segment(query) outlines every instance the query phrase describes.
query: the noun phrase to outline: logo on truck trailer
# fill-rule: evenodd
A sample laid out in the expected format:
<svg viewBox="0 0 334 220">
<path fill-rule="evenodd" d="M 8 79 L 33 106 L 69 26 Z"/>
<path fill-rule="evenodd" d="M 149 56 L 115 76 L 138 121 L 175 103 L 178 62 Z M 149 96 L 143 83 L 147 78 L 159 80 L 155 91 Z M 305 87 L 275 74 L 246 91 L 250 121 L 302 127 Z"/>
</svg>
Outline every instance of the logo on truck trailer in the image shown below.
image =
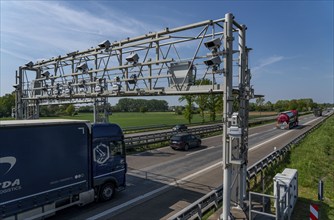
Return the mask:
<svg viewBox="0 0 334 220">
<path fill-rule="evenodd" d="M 16 191 L 22 189 L 20 182 L 20 179 L 16 179 L 14 180 L 8 180 L 1 182 L 0 183 L 0 194 L 8 193 L 9 192 Z M 13 168 L 16 163 L 16 159 L 15 157 L 7 156 L 9 157 L 4 157 L 0 158 L 0 164 L 9 164 L 9 168 L 7 170 L 4 174 L 5 175 Z"/>
<path fill-rule="evenodd" d="M 16 163 L 16 159 L 15 157 L 7 156 L 9 157 L 4 157 L 0 158 L 0 164 L 9 164 L 10 166 L 6 172 L 5 171 L 4 175 L 8 173 L 14 166 Z"/>
</svg>

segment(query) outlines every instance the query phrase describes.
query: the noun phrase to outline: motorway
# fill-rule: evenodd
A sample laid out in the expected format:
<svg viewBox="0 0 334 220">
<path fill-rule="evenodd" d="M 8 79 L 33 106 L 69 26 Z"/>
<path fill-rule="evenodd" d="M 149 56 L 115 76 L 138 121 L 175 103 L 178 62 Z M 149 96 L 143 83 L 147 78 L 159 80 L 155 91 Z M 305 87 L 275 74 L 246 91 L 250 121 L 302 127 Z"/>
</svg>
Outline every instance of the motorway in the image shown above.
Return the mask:
<svg viewBox="0 0 334 220">
<path fill-rule="evenodd" d="M 127 160 L 129 169 L 127 175 L 127 186 L 126 190 L 116 194 L 112 201 L 101 203 L 95 203 L 82 207 L 72 207 L 59 212 L 54 216 L 49 219 L 114 219 L 118 220 L 137 219 L 166 219 L 195 201 L 214 189 L 222 185 L 223 175 L 221 163 L 222 153 L 222 136 L 215 136 L 206 139 L 202 139 L 202 146 L 188 151 L 175 151 L 168 147 L 148 151 L 133 155 L 127 156 Z M 276 149 L 280 149 L 296 137 L 308 130 L 326 117 L 314 117 L 312 114 L 300 117 L 299 127 L 289 130 L 280 130 L 275 128 L 273 123 L 249 129 L 249 153 L 248 158 L 249 160 L 248 167 L 265 157 Z"/>
</svg>

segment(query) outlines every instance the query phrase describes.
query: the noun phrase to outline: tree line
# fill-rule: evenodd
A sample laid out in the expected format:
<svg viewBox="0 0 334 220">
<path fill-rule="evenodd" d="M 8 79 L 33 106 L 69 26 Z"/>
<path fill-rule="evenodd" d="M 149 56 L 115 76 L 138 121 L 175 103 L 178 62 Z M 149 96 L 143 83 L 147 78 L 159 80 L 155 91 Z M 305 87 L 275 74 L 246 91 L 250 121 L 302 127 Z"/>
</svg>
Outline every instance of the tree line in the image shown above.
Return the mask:
<svg viewBox="0 0 334 220">
<path fill-rule="evenodd" d="M 137 99 L 123 98 L 118 101 L 118 102 L 113 108 L 112 106 L 112 111 L 117 112 L 161 112 L 168 111 L 169 105 L 168 107 L 168 102 L 164 100 L 158 100 L 154 99 L 150 100 L 142 99 Z"/>
<path fill-rule="evenodd" d="M 160 112 L 169 111 L 169 109 L 168 102 L 164 100 L 159 100 L 153 99 L 151 100 L 141 99 L 121 98 L 115 106 L 111 106 L 110 103 L 107 103 L 106 110 L 109 112 Z M 82 106 L 77 109 L 78 112 L 83 112 L 87 113 L 89 112 L 93 112 L 93 107 L 94 106 L 91 105 L 87 106 Z"/>
<path fill-rule="evenodd" d="M 115 106 L 111 106 L 109 102 L 105 107 L 106 111 L 111 113 L 114 112 L 161 112 L 168 111 L 168 105 L 167 101 L 163 100 L 156 100 L 136 99 L 124 98 L 119 100 Z M 59 105 L 41 106 L 40 111 L 40 116 L 55 116 L 68 115 L 72 116 L 81 113 L 93 113 L 93 105 L 77 106 L 75 107 L 72 103 L 67 105 Z"/>
<path fill-rule="evenodd" d="M 194 114 L 200 114 L 203 123 L 205 120 L 204 115 L 206 111 L 210 117 L 210 121 L 215 121 L 218 114 L 222 114 L 223 108 L 223 99 L 222 95 L 212 94 L 204 94 L 200 95 L 187 95 L 179 97 L 179 101 L 187 101 L 183 112 L 183 114 L 190 124 Z M 300 112 L 304 112 L 311 111 L 315 109 L 322 109 L 333 108 L 334 104 L 326 103 L 320 104 L 316 103 L 310 98 L 299 99 L 285 100 L 279 100 L 275 103 L 268 101 L 266 103 L 264 97 L 260 97 L 255 100 L 255 102 L 249 102 L 249 111 L 277 112 L 277 113 L 285 111 L 294 109 Z M 236 99 L 233 104 L 233 111 L 238 111 L 239 107 Z M 194 106 L 194 102 L 198 106 L 196 109 Z"/>
<path fill-rule="evenodd" d="M 205 120 L 205 113 L 207 112 L 209 115 L 209 120 L 212 121 L 216 121 L 217 117 L 217 115 L 221 113 L 223 108 L 223 98 L 221 94 L 202 94 L 200 95 L 185 95 L 180 97 L 178 101 L 185 101 L 186 103 L 185 107 L 182 113 L 189 123 L 192 121 L 194 114 L 200 114 L 203 123 Z M 196 108 L 194 104 L 198 105 L 197 106 Z"/>
<path fill-rule="evenodd" d="M 191 123 L 191 122 L 193 118 L 194 114 L 200 114 L 203 123 L 205 120 L 205 113 L 208 112 L 210 120 L 211 121 L 216 121 L 217 115 L 222 112 L 223 106 L 223 98 L 222 94 L 214 94 L 210 93 L 208 94 L 186 95 L 184 95 L 180 96 L 179 100 L 180 102 L 185 101 L 186 103 L 184 107 L 184 109 L 182 109 L 182 113 L 188 122 Z M 195 85 L 211 85 L 213 84 L 211 80 L 207 79 L 202 79 L 204 80 L 199 80 L 195 81 Z M 179 112 L 181 110 L 176 109 L 176 112 Z M 196 103 L 197 107 L 194 107 Z"/>
<path fill-rule="evenodd" d="M 311 111 L 312 109 L 319 108 L 324 108 L 322 109 L 328 108 L 333 106 L 334 105 L 329 103 L 319 104 L 314 102 L 313 99 L 309 98 L 300 99 L 284 100 L 279 100 L 275 103 L 273 103 L 269 101 L 265 102 L 265 100 L 262 96 L 262 98 L 257 98 L 255 102 L 250 103 L 249 107 L 249 111 L 268 111 L 281 112 L 283 111 L 295 109 L 301 112 Z"/>
<path fill-rule="evenodd" d="M 222 112 L 223 106 L 223 98 L 221 94 L 202 94 L 198 95 L 188 95 L 180 96 L 179 101 L 185 101 L 185 106 L 177 106 L 173 108 L 176 114 L 183 114 L 190 124 L 194 114 L 200 114 L 203 122 L 205 121 L 205 115 L 209 114 L 209 121 L 215 121 Z M 249 104 L 249 111 L 269 111 L 280 112 L 293 109 L 297 109 L 299 111 L 310 111 L 316 108 L 326 108 L 333 107 L 333 104 L 328 103 L 320 104 L 314 102 L 311 98 L 287 100 L 278 100 L 275 104 L 269 101 L 265 102 L 265 99 L 262 97 L 257 99 Z M 171 111 L 166 100 L 157 100 L 153 99 L 151 100 L 141 99 L 121 98 L 115 106 L 107 105 L 106 107 L 108 112 L 158 112 Z M 81 106 L 75 106 L 70 104 L 68 105 L 60 105 L 40 106 L 40 116 L 42 117 L 49 116 L 74 115 L 78 113 L 89 112 L 93 112 L 93 105 Z M 11 117 L 12 110 L 15 106 L 15 93 L 6 94 L 0 98 L 0 118 Z M 236 112 L 238 108 L 237 104 L 233 107 Z"/>
<path fill-rule="evenodd" d="M 15 106 L 15 94 L 13 93 L 9 94 L 5 94 L 4 96 L 0 97 L 0 118 L 9 117 L 11 117 L 12 111 L 12 110 Z"/>
</svg>

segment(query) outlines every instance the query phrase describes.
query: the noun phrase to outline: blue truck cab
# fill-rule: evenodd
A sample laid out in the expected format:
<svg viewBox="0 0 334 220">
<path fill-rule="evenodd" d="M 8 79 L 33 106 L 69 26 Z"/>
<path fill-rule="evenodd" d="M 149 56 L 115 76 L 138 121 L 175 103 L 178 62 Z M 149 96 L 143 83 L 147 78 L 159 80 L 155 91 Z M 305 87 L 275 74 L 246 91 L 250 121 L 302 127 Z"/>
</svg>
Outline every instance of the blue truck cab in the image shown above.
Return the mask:
<svg viewBox="0 0 334 220">
<path fill-rule="evenodd" d="M 106 201 L 112 198 L 115 192 L 115 188 L 120 190 L 125 188 L 126 178 L 126 173 L 127 169 L 125 151 L 124 136 L 122 131 L 118 125 L 114 124 L 92 124 L 92 141 L 93 163 L 93 176 L 94 188 L 96 189 L 98 196 L 101 201 Z"/>
<path fill-rule="evenodd" d="M 78 120 L 48 119 L 41 120 L 0 121 L 0 218 L 5 220 L 47 217 L 55 214 L 59 210 L 74 205 L 84 205 L 97 200 L 106 201 L 112 198 L 116 190 L 121 190 L 125 188 L 127 167 L 123 131 L 117 124 L 92 124 L 88 121 Z"/>
</svg>

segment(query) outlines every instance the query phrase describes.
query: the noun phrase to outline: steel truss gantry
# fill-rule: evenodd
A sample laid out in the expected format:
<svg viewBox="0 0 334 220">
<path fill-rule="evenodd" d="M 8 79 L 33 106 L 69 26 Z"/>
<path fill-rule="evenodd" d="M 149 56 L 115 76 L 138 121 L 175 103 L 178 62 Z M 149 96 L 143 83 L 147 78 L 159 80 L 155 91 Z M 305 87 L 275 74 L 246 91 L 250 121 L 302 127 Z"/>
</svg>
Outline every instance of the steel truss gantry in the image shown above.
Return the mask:
<svg viewBox="0 0 334 220">
<path fill-rule="evenodd" d="M 166 28 L 161 31 L 148 33 L 144 35 L 113 42 L 107 40 L 89 49 L 82 51 L 76 51 L 54 57 L 48 60 L 31 61 L 20 67 L 16 73 L 16 106 L 15 111 L 17 119 L 32 118 L 39 118 L 39 106 L 43 105 L 64 104 L 95 103 L 95 121 L 103 121 L 98 115 L 100 109 L 113 97 L 146 96 L 157 96 L 223 93 L 224 99 L 223 120 L 224 126 L 223 137 L 224 198 L 222 219 L 228 219 L 231 198 L 233 204 L 242 207 L 245 194 L 248 141 L 248 107 L 249 99 L 254 97 L 254 92 L 250 85 L 250 71 L 248 67 L 248 50 L 245 37 L 246 27 L 235 21 L 233 15 L 229 13 L 222 19 L 204 21 L 176 28 Z M 233 112 L 232 106 L 235 99 L 239 105 L 239 112 Z M 210 85 L 205 84 L 209 78 Z M 238 79 L 233 82 L 233 77 Z"/>
</svg>

